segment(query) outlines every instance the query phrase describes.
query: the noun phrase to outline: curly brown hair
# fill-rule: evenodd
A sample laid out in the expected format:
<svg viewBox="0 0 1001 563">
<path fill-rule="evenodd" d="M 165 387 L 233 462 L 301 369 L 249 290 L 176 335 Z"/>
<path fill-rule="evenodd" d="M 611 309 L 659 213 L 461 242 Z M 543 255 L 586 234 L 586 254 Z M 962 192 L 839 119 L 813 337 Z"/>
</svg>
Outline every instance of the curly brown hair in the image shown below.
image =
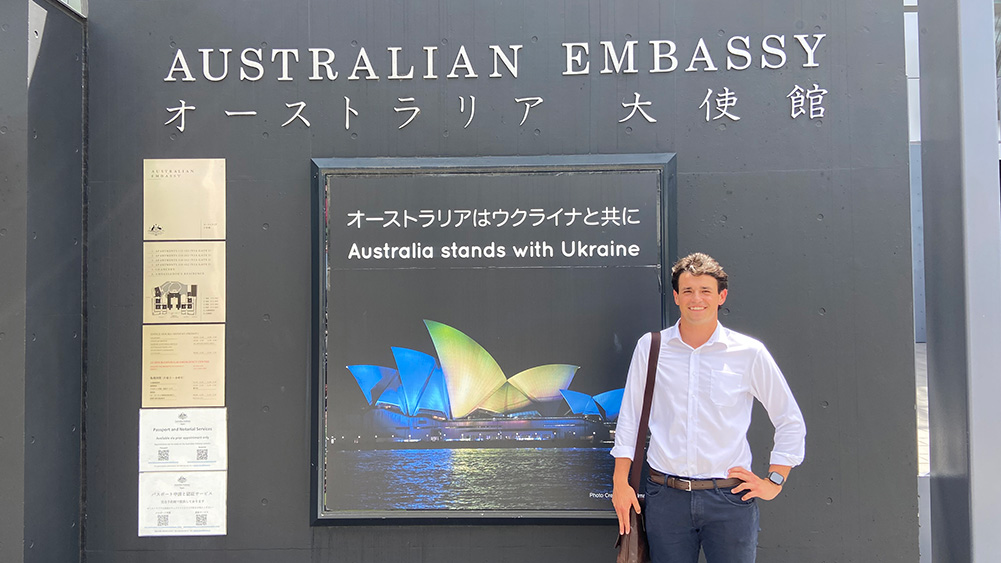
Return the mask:
<svg viewBox="0 0 1001 563">
<path fill-rule="evenodd" d="M 671 281 L 674 291 L 677 292 L 679 287 L 678 282 L 681 273 L 687 272 L 694 276 L 709 275 L 713 277 L 717 280 L 718 291 L 721 292 L 727 288 L 728 276 L 718 262 L 707 254 L 696 252 L 682 258 L 675 263 L 672 268 L 672 276 Z"/>
</svg>

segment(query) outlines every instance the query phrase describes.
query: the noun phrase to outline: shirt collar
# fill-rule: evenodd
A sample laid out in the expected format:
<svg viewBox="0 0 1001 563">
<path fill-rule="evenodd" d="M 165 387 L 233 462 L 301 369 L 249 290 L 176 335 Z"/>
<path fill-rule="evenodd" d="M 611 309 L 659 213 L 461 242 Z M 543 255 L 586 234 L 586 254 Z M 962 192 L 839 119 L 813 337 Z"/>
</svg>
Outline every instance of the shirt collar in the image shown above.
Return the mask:
<svg viewBox="0 0 1001 563">
<path fill-rule="evenodd" d="M 703 346 L 704 347 L 720 343 L 727 347 L 730 341 L 729 336 L 729 329 L 727 329 L 717 320 L 717 326 L 713 333 Z M 687 346 L 680 337 L 680 320 L 668 328 L 664 335 L 667 340 L 675 340 Z"/>
</svg>

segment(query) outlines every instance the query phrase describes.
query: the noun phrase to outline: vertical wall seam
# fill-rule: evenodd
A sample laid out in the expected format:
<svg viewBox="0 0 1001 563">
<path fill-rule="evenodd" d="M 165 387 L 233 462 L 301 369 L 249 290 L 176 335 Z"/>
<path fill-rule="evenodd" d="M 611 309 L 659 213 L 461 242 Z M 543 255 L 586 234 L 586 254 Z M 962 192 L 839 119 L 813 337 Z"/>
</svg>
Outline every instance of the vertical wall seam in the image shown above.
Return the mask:
<svg viewBox="0 0 1001 563">
<path fill-rule="evenodd" d="M 85 17 L 82 22 L 83 28 L 83 39 L 81 60 L 82 68 L 82 101 L 81 105 L 82 121 L 81 148 L 81 298 L 80 340 L 81 352 L 80 376 L 81 396 L 79 427 L 80 431 L 80 504 L 78 522 L 79 537 L 78 542 L 80 563 L 86 562 L 87 486 L 87 386 L 88 364 L 88 313 L 88 211 L 89 195 L 88 172 L 89 137 L 89 69 L 88 65 L 89 49 L 89 31 L 88 22 Z"/>
</svg>

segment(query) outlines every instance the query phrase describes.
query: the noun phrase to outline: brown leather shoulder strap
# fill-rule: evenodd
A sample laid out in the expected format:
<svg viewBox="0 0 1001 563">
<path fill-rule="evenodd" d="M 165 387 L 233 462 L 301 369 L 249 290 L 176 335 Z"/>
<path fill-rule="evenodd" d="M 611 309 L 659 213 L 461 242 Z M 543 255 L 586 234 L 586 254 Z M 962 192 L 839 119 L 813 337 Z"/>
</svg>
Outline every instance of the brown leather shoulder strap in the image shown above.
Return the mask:
<svg viewBox="0 0 1001 563">
<path fill-rule="evenodd" d="M 648 368 L 642 409 L 637 434 L 635 451 L 630 473 L 629 482 L 633 489 L 638 491 L 640 476 L 645 456 L 650 412 L 660 350 L 661 333 L 655 330 L 651 335 L 651 346 L 648 361 Z"/>
</svg>

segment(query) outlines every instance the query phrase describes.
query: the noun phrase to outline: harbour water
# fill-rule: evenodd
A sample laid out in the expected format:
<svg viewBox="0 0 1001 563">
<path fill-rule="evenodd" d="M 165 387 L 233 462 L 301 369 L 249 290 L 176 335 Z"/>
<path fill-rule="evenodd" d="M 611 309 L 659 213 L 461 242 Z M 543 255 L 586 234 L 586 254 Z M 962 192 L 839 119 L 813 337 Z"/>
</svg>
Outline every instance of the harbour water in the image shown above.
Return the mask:
<svg viewBox="0 0 1001 563">
<path fill-rule="evenodd" d="M 423 449 L 332 451 L 328 453 L 326 507 L 332 511 L 386 511 L 401 510 L 482 511 L 611 510 L 611 479 L 614 462 L 607 448 L 476 448 L 472 449 Z"/>
</svg>

